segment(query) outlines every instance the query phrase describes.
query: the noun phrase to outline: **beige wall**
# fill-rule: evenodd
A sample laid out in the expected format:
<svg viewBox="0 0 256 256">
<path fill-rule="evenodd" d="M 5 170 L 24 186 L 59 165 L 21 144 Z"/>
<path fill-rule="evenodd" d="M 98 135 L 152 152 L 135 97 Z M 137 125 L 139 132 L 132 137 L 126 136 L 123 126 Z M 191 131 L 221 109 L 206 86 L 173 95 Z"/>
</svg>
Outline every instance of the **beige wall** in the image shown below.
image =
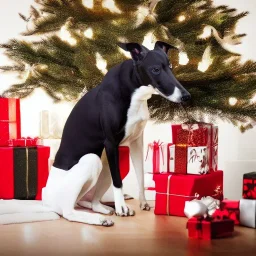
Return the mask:
<svg viewBox="0 0 256 256">
<path fill-rule="evenodd" d="M 238 129 L 227 123 L 219 122 L 220 132 L 219 157 L 219 164 L 220 168 L 225 170 L 225 191 L 228 198 L 240 198 L 240 192 L 241 172 L 256 171 L 256 129 L 251 130 L 245 134 L 239 133 Z M 37 136 L 39 129 L 39 112 L 43 109 L 54 109 L 60 110 L 59 113 L 64 113 L 71 108 L 70 105 L 63 103 L 56 106 L 53 102 L 42 90 L 38 89 L 29 97 L 22 101 L 22 130 L 23 136 Z M 215 4 L 226 4 L 237 8 L 241 11 L 250 11 L 250 15 L 239 22 L 237 29 L 238 32 L 249 34 L 244 40 L 242 45 L 236 46 L 236 50 L 240 52 L 243 56 L 243 60 L 250 59 L 256 60 L 256 54 L 255 47 L 256 43 L 255 30 L 256 0 L 215 0 Z M 29 5 L 33 3 L 33 0 L 0 0 L 0 43 L 6 42 L 9 39 L 17 36 L 17 34 L 25 29 L 25 23 L 18 17 L 18 11 L 27 15 Z M 169 141 L 171 137 L 170 128 L 170 124 L 160 125 L 153 125 L 149 123 L 145 132 L 145 145 L 153 140 L 160 139 L 163 141 Z M 4 75 L 0 72 L 0 93 L 17 80 L 13 75 Z M 137 191 L 133 170 L 125 183 L 125 190 L 133 195 Z M 0 65 L 6 64 L 9 61 L 0 53 Z M 30 107 L 33 103 L 33 108 Z M 234 184 L 234 179 L 237 182 Z M 236 190 L 234 186 L 238 187 Z"/>
</svg>

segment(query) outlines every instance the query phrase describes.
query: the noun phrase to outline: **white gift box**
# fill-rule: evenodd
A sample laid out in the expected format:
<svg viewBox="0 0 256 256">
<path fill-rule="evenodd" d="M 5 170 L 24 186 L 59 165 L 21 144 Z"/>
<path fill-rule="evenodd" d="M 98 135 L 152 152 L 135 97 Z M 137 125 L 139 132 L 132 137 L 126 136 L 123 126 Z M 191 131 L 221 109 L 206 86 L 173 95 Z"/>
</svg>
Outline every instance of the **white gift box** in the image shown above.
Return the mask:
<svg viewBox="0 0 256 256">
<path fill-rule="evenodd" d="M 167 143 L 153 142 L 154 143 L 149 143 L 148 146 L 145 158 L 144 165 L 144 169 L 146 173 L 166 173 L 167 171 L 167 149 L 168 145 Z"/>
<path fill-rule="evenodd" d="M 249 227 L 254 228 L 256 228 L 256 200 L 246 199 L 241 199 L 239 209 L 240 207 L 240 225 Z"/>
<path fill-rule="evenodd" d="M 195 174 L 199 175 L 208 173 L 209 171 L 209 148 L 205 146 L 201 146 L 197 147 L 188 147 L 187 156 L 187 174 Z"/>
</svg>

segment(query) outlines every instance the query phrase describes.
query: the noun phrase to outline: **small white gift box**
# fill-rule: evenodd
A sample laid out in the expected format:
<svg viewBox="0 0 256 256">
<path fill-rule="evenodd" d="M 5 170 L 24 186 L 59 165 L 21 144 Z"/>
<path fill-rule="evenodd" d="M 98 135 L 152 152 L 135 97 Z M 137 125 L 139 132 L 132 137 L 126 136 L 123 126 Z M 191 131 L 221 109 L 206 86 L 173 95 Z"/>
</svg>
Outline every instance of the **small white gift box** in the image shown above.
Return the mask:
<svg viewBox="0 0 256 256">
<path fill-rule="evenodd" d="M 256 200 L 246 199 L 241 199 L 239 209 L 240 207 L 240 225 L 249 227 L 254 228 L 256 228 Z"/>
<path fill-rule="evenodd" d="M 187 174 L 195 174 L 199 175 L 208 173 L 209 171 L 209 151 L 208 147 L 204 146 L 200 146 L 198 147 L 188 147 L 187 156 Z"/>
</svg>

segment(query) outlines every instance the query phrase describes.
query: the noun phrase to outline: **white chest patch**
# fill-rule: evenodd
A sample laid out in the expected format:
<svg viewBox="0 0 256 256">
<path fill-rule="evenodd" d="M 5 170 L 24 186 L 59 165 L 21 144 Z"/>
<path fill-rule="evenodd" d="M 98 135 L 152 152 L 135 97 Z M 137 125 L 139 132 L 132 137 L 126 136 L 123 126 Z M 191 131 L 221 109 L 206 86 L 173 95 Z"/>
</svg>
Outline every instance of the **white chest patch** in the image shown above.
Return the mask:
<svg viewBox="0 0 256 256">
<path fill-rule="evenodd" d="M 120 145 L 128 145 L 133 141 L 140 137 L 145 127 L 146 123 L 150 116 L 149 115 L 147 101 L 152 95 L 156 91 L 150 86 L 142 86 L 139 88 L 133 93 L 130 106 L 127 113 L 127 121 L 125 127 L 125 136 Z"/>
</svg>

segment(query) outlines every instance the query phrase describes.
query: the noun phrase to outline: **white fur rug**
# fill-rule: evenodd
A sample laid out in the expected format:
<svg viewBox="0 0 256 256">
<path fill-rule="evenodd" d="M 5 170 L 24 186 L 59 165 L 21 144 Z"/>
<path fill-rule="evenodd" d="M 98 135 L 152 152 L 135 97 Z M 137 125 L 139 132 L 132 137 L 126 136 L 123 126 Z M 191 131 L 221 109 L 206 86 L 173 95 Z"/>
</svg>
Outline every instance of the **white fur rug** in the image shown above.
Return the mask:
<svg viewBox="0 0 256 256">
<path fill-rule="evenodd" d="M 47 221 L 52 220 L 56 220 L 60 218 L 60 216 L 52 211 L 51 210 L 51 209 L 44 206 L 43 207 L 42 201 L 28 200 L 0 200 L 0 224 L 4 225 L 7 224 L 13 224 L 30 222 Z"/>
</svg>

